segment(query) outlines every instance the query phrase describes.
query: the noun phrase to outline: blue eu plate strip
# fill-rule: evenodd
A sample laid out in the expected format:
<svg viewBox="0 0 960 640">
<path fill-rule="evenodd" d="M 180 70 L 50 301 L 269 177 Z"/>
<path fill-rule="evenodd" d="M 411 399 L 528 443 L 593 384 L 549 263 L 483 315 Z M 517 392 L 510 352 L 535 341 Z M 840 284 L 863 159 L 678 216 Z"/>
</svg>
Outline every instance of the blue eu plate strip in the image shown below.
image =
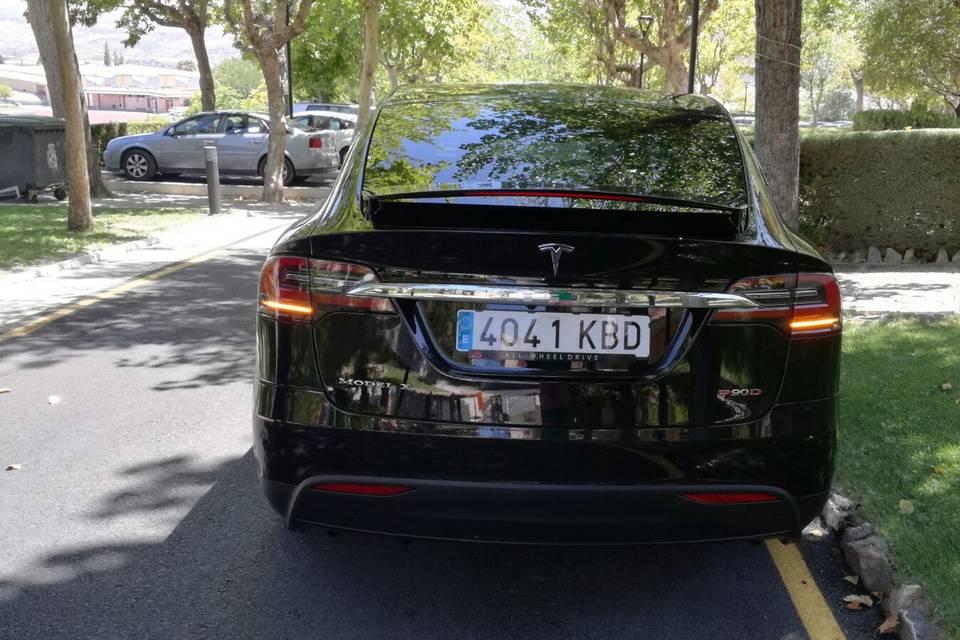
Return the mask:
<svg viewBox="0 0 960 640">
<path fill-rule="evenodd" d="M 468 351 L 472 348 L 473 340 L 474 312 L 469 310 L 459 310 L 457 318 L 457 344 L 456 349 L 459 351 Z"/>
</svg>

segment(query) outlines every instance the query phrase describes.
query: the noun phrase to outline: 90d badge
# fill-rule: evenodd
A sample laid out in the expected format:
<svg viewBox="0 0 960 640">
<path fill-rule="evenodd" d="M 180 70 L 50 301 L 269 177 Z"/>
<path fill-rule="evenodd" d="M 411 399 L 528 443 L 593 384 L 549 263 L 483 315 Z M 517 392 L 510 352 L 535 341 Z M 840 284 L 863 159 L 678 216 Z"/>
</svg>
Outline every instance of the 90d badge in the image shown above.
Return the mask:
<svg viewBox="0 0 960 640">
<path fill-rule="evenodd" d="M 717 394 L 719 398 L 724 399 L 731 397 L 758 396 L 763 395 L 763 390 L 756 388 L 742 388 L 738 389 L 719 390 Z"/>
</svg>

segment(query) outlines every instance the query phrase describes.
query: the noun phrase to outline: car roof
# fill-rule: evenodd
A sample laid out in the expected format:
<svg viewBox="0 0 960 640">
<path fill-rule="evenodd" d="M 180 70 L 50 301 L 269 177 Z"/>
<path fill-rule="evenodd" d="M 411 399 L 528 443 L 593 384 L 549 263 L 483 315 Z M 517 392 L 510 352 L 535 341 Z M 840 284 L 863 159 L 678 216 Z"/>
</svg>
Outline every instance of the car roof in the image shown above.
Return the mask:
<svg viewBox="0 0 960 640">
<path fill-rule="evenodd" d="M 403 85 L 384 101 L 384 105 L 400 102 L 422 102 L 515 99 L 535 99 L 573 102 L 587 100 L 618 102 L 626 101 L 654 105 L 660 109 L 683 111 L 702 111 L 726 115 L 726 109 L 712 97 L 693 94 L 665 95 L 658 92 L 626 87 L 579 84 L 541 83 L 503 83 L 485 84 L 463 83 L 434 83 L 436 84 Z"/>
<path fill-rule="evenodd" d="M 322 110 L 306 109 L 308 110 L 301 111 L 294 114 L 294 118 L 305 115 L 318 115 L 328 117 L 336 117 L 342 119 L 349 120 L 353 122 L 357 122 L 357 115 L 352 113 L 327 111 L 328 110 Z"/>
</svg>

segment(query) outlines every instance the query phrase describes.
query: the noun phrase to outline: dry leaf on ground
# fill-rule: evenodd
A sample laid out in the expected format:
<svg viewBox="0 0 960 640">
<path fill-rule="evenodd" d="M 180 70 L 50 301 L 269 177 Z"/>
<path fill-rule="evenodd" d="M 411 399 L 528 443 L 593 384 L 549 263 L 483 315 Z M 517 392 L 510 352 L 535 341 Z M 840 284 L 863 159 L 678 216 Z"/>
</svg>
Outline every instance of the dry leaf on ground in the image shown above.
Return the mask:
<svg viewBox="0 0 960 640">
<path fill-rule="evenodd" d="M 857 608 L 855 607 L 849 607 L 850 604 L 856 604 L 863 605 L 870 607 L 874 604 L 873 600 L 870 595 L 851 594 L 844 597 L 843 600 L 848 603 L 848 608 Z"/>
<path fill-rule="evenodd" d="M 905 499 L 901 499 L 898 504 L 898 508 L 901 514 L 910 514 L 914 513 L 915 509 L 914 504 L 912 500 Z"/>
<path fill-rule="evenodd" d="M 62 399 L 58 396 L 54 395 L 50 395 L 48 398 L 48 403 L 51 405 L 55 405 L 60 403 Z"/>
<path fill-rule="evenodd" d="M 7 388 L 0 388 L 0 394 L 6 394 L 11 392 L 11 389 Z"/>
<path fill-rule="evenodd" d="M 850 610 L 861 610 L 863 605 L 859 602 L 849 602 L 846 604 L 846 608 Z"/>
<path fill-rule="evenodd" d="M 944 474 L 945 470 L 943 466 L 937 465 L 931 467 L 931 471 L 935 474 L 940 475 Z"/>
<path fill-rule="evenodd" d="M 940 385 L 941 390 L 945 391 L 949 391 L 953 389 L 952 383 L 948 382 L 945 382 Z"/>
<path fill-rule="evenodd" d="M 5 470 L 8 471 L 17 471 L 21 469 L 21 465 L 19 464 L 11 464 L 6 466 Z"/>
<path fill-rule="evenodd" d="M 858 585 L 859 583 L 859 577 L 855 575 L 849 575 L 842 578 L 845 580 L 849 582 L 854 585 Z"/>
<path fill-rule="evenodd" d="M 896 612 L 885 619 L 878 628 L 877 631 L 881 634 L 891 634 L 895 633 L 899 623 L 899 618 Z"/>
</svg>

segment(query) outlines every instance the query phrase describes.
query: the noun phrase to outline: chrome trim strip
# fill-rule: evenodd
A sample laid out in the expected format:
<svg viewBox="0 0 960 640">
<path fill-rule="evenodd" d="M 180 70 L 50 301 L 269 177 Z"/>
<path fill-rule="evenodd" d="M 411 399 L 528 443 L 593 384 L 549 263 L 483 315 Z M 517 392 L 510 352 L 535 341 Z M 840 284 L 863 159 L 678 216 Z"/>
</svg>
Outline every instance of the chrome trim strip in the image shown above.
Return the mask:
<svg viewBox="0 0 960 640">
<path fill-rule="evenodd" d="M 634 308 L 753 308 L 761 306 L 746 297 L 730 293 L 591 289 L 478 285 L 402 283 L 366 283 L 349 289 L 345 294 L 351 296 L 465 302 L 507 303 L 532 304 L 551 306 L 580 306 Z"/>
</svg>

